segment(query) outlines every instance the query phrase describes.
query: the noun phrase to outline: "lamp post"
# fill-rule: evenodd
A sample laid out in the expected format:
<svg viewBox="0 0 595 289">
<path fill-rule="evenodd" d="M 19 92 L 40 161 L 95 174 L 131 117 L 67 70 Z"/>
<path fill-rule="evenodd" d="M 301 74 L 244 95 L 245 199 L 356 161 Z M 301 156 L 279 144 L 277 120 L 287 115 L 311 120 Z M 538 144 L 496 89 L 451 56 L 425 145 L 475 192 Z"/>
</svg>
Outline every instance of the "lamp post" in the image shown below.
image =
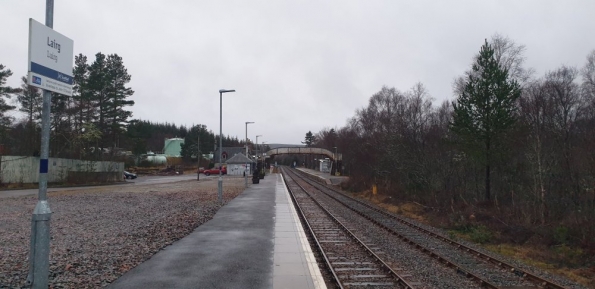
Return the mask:
<svg viewBox="0 0 595 289">
<path fill-rule="evenodd" d="M 337 167 L 338 163 L 337 158 L 337 148 L 336 146 L 332 148 L 336 149 L 335 150 L 334 158 L 335 166 L 335 170 L 337 173 Z M 335 174 L 336 176 L 336 173 Z"/>
<path fill-rule="evenodd" d="M 247 134 L 247 128 L 248 124 L 252 124 L 255 122 L 245 122 L 245 134 L 246 132 L 245 139 L 245 146 L 246 156 L 248 159 L 248 151 Z M 247 170 L 249 163 L 246 163 L 244 174 L 245 182 L 245 188 L 249 187 L 248 186 L 247 175 Z"/>
<path fill-rule="evenodd" d="M 264 144 L 265 146 L 265 142 L 263 141 L 261 142 L 262 150 L 261 154 L 262 158 L 263 170 L 266 168 L 264 168 L 265 164 L 265 160 L 266 160 L 264 151 L 265 149 Z"/>
<path fill-rule="evenodd" d="M 219 169 L 218 190 L 218 200 L 221 205 L 223 203 L 222 194 L 222 163 L 221 165 L 222 159 L 222 94 L 224 93 L 231 92 L 235 92 L 235 90 L 227 90 L 221 89 L 219 90 L 220 96 L 220 135 L 219 148 Z"/>
<path fill-rule="evenodd" d="M 196 133 L 198 136 L 196 139 L 196 180 L 199 181 L 200 179 L 200 128 L 199 126 Z"/>
</svg>

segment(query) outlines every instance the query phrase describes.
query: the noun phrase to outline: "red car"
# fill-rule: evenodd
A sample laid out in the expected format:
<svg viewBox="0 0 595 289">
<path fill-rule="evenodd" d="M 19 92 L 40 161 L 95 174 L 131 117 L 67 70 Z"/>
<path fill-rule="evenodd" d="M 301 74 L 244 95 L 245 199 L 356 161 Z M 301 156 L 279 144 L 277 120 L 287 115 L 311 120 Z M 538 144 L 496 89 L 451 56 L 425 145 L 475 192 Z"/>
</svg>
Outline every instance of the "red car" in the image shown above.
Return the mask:
<svg viewBox="0 0 595 289">
<path fill-rule="evenodd" d="M 217 168 L 211 168 L 213 169 L 209 169 L 202 171 L 206 176 L 208 176 L 212 174 L 214 175 L 218 175 L 219 173 L 219 169 Z M 222 167 L 221 174 L 223 175 L 227 174 L 226 167 L 224 167 L 223 169 Z"/>
</svg>

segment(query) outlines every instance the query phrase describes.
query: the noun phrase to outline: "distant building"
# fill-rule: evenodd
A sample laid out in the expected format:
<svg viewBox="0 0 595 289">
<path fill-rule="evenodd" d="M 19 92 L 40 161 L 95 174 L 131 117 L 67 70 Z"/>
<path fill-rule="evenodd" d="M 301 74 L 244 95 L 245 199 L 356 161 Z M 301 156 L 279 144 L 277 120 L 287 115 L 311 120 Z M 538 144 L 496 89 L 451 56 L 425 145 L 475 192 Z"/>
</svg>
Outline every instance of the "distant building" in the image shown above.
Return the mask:
<svg viewBox="0 0 595 289">
<path fill-rule="evenodd" d="M 331 163 L 330 159 L 326 158 L 327 159 L 319 159 L 320 164 L 319 165 L 319 171 L 322 172 L 326 173 L 330 173 L 331 167 Z"/>
<path fill-rule="evenodd" d="M 245 152 L 245 147 L 241 146 L 243 147 L 223 147 L 222 150 L 222 162 L 224 163 L 229 159 L 238 154 L 244 154 Z M 217 147 L 214 153 L 213 160 L 216 164 L 220 162 L 219 159 L 219 147 Z"/>
<path fill-rule="evenodd" d="M 163 151 L 164 155 L 170 157 L 181 157 L 181 143 L 182 145 L 184 143 L 184 139 L 180 138 L 173 138 L 169 139 L 165 139 L 165 143 Z"/>
<path fill-rule="evenodd" d="M 230 175 L 243 175 L 245 171 L 247 175 L 251 175 L 251 169 L 252 165 L 254 162 L 246 157 L 243 153 L 239 153 L 234 156 L 230 158 L 226 161 L 227 167 L 227 174 Z"/>
</svg>

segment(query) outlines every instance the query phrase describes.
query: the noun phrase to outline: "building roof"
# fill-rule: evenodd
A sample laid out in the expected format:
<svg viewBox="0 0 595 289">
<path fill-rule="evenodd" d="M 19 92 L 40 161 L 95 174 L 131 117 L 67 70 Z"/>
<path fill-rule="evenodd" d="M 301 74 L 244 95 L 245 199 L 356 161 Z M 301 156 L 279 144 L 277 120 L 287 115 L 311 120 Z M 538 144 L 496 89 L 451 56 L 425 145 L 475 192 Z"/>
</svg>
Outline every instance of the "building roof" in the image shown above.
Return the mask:
<svg viewBox="0 0 595 289">
<path fill-rule="evenodd" d="M 223 147 L 222 153 L 223 157 L 223 162 L 224 162 L 229 159 L 238 154 L 241 153 L 245 152 L 245 147 Z M 215 163 L 219 163 L 219 148 L 217 147 L 214 153 L 214 157 L 213 159 Z"/>
<path fill-rule="evenodd" d="M 241 153 L 239 153 L 234 156 L 226 161 L 227 164 L 241 164 L 252 163 L 254 162 Z"/>
</svg>

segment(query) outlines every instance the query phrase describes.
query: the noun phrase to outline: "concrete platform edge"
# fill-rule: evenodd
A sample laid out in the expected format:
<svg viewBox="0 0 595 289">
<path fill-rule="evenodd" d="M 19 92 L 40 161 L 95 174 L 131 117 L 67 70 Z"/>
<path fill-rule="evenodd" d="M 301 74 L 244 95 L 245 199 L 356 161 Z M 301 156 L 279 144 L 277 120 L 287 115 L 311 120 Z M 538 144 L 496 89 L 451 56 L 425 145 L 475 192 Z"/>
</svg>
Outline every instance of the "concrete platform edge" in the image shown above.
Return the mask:
<svg viewBox="0 0 595 289">
<path fill-rule="evenodd" d="M 316 259 L 313 253 L 309 242 L 303 229 L 303 226 L 292 201 L 291 202 L 291 197 L 284 181 L 282 177 L 280 177 L 283 183 L 283 187 L 288 200 L 290 200 L 292 205 L 290 207 L 294 220 L 297 226 L 298 233 L 300 242 L 305 255 L 312 280 L 316 289 L 327 289 L 324 279 L 320 270 L 318 267 Z"/>
</svg>

